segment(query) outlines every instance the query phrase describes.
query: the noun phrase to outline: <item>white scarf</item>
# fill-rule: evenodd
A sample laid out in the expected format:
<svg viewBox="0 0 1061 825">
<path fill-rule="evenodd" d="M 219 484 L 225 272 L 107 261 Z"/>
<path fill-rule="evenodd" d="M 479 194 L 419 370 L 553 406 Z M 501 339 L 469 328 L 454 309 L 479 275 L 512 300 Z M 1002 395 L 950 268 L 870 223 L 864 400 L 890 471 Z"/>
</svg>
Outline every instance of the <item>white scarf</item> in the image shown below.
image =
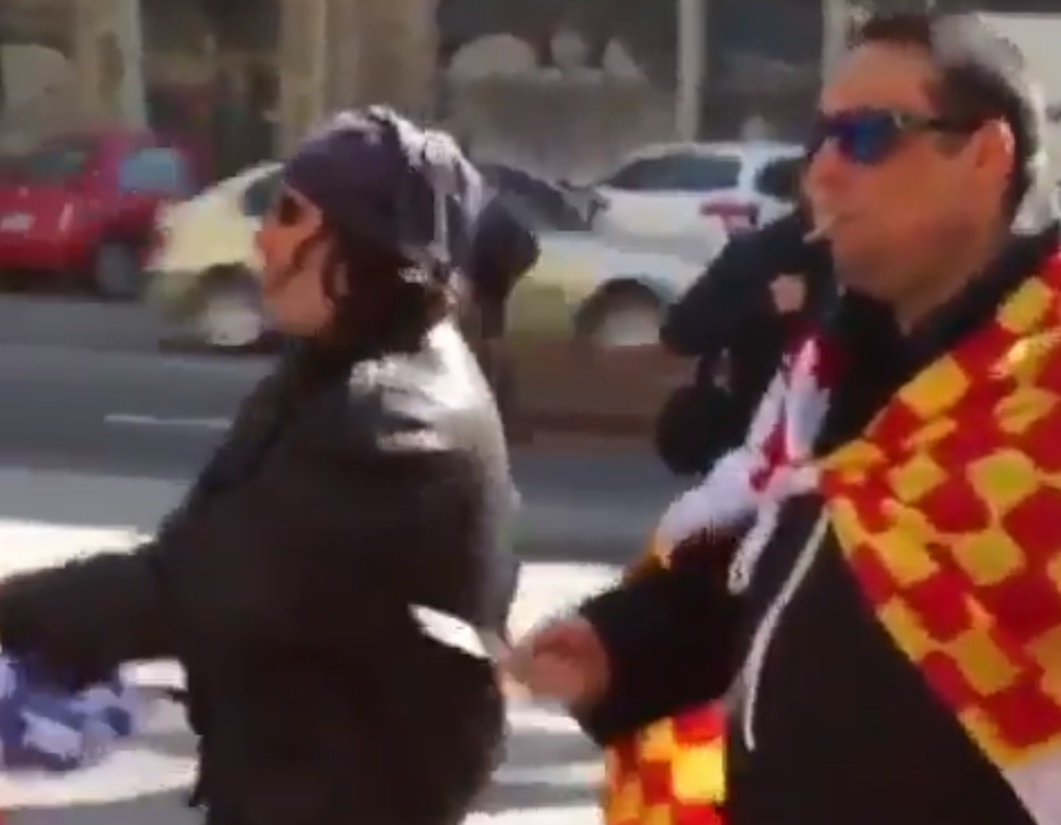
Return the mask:
<svg viewBox="0 0 1061 825">
<path fill-rule="evenodd" d="M 669 550 L 697 534 L 729 531 L 752 519 L 752 526 L 742 540 L 730 568 L 730 589 L 741 593 L 748 585 L 752 572 L 775 526 L 780 508 L 786 499 L 816 489 L 819 474 L 811 462 L 813 445 L 828 408 L 830 371 L 825 368 L 823 348 L 818 338 L 807 338 L 786 357 L 759 404 L 744 444 L 721 457 L 701 483 L 677 497 L 667 509 L 657 529 L 657 542 Z"/>
</svg>

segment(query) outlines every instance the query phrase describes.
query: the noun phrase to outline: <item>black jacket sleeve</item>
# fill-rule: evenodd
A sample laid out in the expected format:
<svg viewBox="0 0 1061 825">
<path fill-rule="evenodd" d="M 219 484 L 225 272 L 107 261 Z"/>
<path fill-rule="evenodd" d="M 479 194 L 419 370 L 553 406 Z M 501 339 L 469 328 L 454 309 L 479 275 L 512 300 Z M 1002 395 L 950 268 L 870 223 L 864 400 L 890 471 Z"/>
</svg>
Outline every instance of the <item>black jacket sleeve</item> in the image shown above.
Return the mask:
<svg viewBox="0 0 1061 825">
<path fill-rule="evenodd" d="M 504 333 L 504 315 L 506 302 L 516 284 L 538 261 L 540 249 L 536 235 L 517 218 L 498 198 L 494 198 L 487 203 L 478 219 L 472 244 L 468 277 L 473 286 L 482 316 L 482 333 L 488 337 L 495 337 Z"/>
<path fill-rule="evenodd" d="M 59 682 L 75 687 L 100 678 L 127 660 L 266 648 L 308 640 L 322 650 L 342 649 L 344 657 L 387 645 L 387 630 L 411 622 L 404 599 L 407 571 L 425 568 L 425 575 L 438 575 L 424 552 L 457 523 L 465 525 L 469 516 L 462 462 L 411 425 L 386 433 L 386 450 L 351 419 L 372 411 L 339 409 L 330 401 L 324 411 L 308 410 L 286 440 L 276 446 L 254 477 L 196 506 L 180 524 L 171 525 L 156 541 L 127 554 L 101 555 L 13 578 L 0 584 L 0 643 L 5 649 L 37 659 Z"/>
<path fill-rule="evenodd" d="M 709 376 L 701 375 L 699 371 L 694 383 L 677 388 L 666 400 L 656 420 L 654 439 L 657 454 L 671 472 L 679 476 L 695 476 L 705 473 L 721 455 L 741 443 L 749 425 L 750 412 L 732 392 L 714 385 Z"/>
<path fill-rule="evenodd" d="M 598 632 L 609 655 L 611 678 L 608 694 L 578 718 L 585 731 L 601 745 L 682 708 L 719 697 L 728 687 L 733 675 L 733 651 L 740 601 L 728 593 L 719 548 L 693 547 L 676 555 L 673 566 L 654 570 L 586 602 L 581 611 Z"/>
<path fill-rule="evenodd" d="M 715 357 L 737 337 L 748 330 L 768 324 L 776 318 L 769 286 L 779 275 L 788 273 L 815 276 L 823 267 L 819 252 L 805 242 L 806 226 L 804 217 L 798 212 L 774 221 L 756 230 L 733 237 L 700 277 L 670 309 L 661 328 L 661 340 L 664 346 L 679 355 Z"/>
</svg>

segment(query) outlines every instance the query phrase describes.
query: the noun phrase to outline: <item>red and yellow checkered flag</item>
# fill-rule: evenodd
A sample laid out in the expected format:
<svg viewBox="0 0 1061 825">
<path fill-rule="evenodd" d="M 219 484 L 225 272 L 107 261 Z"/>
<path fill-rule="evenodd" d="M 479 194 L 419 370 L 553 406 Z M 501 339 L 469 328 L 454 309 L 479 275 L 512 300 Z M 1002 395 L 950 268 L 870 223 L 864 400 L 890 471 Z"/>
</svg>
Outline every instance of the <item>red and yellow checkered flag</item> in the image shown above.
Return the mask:
<svg viewBox="0 0 1061 825">
<path fill-rule="evenodd" d="M 723 732 L 724 712 L 720 702 L 709 702 L 657 721 L 605 749 L 605 782 L 602 798 L 605 825 L 722 825 L 721 805 L 724 801 L 725 777 L 724 764 L 725 746 Z M 665 548 L 652 547 L 649 552 L 627 570 L 626 579 L 635 578 L 667 562 Z M 694 550 L 712 552 L 717 548 L 703 547 Z"/>
<path fill-rule="evenodd" d="M 721 825 L 725 783 L 724 768 L 723 710 L 720 703 L 715 702 L 688 710 L 656 722 L 608 748 L 605 753 L 606 782 L 603 801 L 604 819 L 607 825 Z"/>
<path fill-rule="evenodd" d="M 993 319 L 905 385 L 859 438 L 821 461 L 822 489 L 841 552 L 883 629 L 983 754 L 1009 782 L 1038 821 L 1055 821 L 1061 806 L 1061 259 L 1055 259 L 1041 275 L 1027 280 L 1003 305 Z"/>
</svg>

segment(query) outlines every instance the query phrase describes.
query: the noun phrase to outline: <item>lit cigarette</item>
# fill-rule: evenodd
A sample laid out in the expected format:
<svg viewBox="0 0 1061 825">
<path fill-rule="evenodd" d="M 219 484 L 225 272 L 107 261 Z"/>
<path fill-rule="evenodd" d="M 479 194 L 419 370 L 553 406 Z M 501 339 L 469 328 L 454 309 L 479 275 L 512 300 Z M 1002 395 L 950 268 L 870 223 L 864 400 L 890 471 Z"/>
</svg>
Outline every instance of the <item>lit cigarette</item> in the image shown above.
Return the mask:
<svg viewBox="0 0 1061 825">
<path fill-rule="evenodd" d="M 810 243 L 819 241 L 824 239 L 828 234 L 835 222 L 835 218 L 829 217 L 816 223 L 804 237 L 804 241 Z"/>
</svg>

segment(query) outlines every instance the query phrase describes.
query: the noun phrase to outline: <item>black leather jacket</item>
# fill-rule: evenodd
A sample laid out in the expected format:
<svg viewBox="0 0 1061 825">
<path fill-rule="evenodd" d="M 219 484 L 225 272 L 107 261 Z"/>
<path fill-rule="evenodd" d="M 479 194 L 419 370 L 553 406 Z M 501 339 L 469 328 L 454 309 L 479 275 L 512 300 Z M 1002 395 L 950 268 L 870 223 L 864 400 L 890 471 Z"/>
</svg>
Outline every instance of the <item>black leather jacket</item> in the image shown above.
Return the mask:
<svg viewBox="0 0 1061 825">
<path fill-rule="evenodd" d="M 434 825 L 456 821 L 490 775 L 503 726 L 503 706 L 490 664 L 439 643 L 422 632 L 410 612 L 411 604 L 435 608 L 481 627 L 496 622 L 508 599 L 511 561 L 504 546 L 512 488 L 506 451 L 494 403 L 473 358 L 456 330 L 447 322 L 435 328 L 417 352 L 301 347 L 284 359 L 243 404 L 228 438 L 156 540 L 128 554 L 106 554 L 5 581 L 0 586 L 0 642 L 6 650 L 37 658 L 60 681 L 79 686 L 129 660 L 175 657 L 187 668 L 192 725 L 201 736 L 200 786 L 210 822 L 219 825 L 360 825 L 366 822 Z"/>
</svg>

